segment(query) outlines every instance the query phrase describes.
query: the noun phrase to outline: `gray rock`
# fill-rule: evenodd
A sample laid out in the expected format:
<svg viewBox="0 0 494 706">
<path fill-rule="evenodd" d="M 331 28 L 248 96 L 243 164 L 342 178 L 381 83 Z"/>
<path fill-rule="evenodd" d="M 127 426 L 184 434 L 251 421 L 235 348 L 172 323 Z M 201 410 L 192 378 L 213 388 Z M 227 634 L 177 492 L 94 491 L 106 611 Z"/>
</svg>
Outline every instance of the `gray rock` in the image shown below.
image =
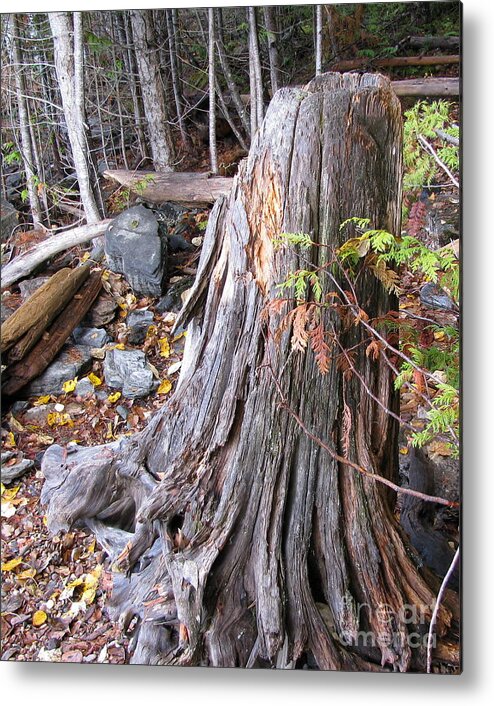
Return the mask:
<svg viewBox="0 0 494 706">
<path fill-rule="evenodd" d="M 430 281 L 423 286 L 420 292 L 420 301 L 428 308 L 433 309 L 452 310 L 456 311 L 458 308 L 449 296 L 439 287 Z"/>
<path fill-rule="evenodd" d="M 143 342 L 146 336 L 149 327 L 153 322 L 153 313 L 148 310 L 134 310 L 128 316 L 126 322 L 128 329 L 128 342 L 132 344 L 139 344 Z"/>
<path fill-rule="evenodd" d="M 24 423 L 29 424 L 38 425 L 46 423 L 48 414 L 53 412 L 55 407 L 55 403 L 51 403 L 30 407 L 24 414 Z"/>
<path fill-rule="evenodd" d="M 32 381 L 26 389 L 27 396 L 37 396 L 51 394 L 59 395 L 63 393 L 62 386 L 64 382 L 77 376 L 83 375 L 91 366 L 91 356 L 90 347 L 77 345 L 75 346 L 64 346 L 61 352 L 52 364 L 39 377 Z"/>
<path fill-rule="evenodd" d="M 105 381 L 108 387 L 119 389 L 125 397 L 131 398 L 142 397 L 149 394 L 155 386 L 152 372 L 147 363 L 145 355 L 142 351 L 135 350 L 131 351 L 125 350 L 114 349 L 107 352 L 104 364 L 104 369 Z"/>
<path fill-rule="evenodd" d="M 23 302 L 27 299 L 38 289 L 49 280 L 49 276 L 41 276 L 31 279 L 25 280 L 19 283 L 19 288 Z"/>
<path fill-rule="evenodd" d="M 0 238 L 1 242 L 7 241 L 10 237 L 14 229 L 18 223 L 18 212 L 10 203 L 3 198 L 0 198 Z"/>
<path fill-rule="evenodd" d="M 110 269 L 124 275 L 134 291 L 144 295 L 160 296 L 166 272 L 167 248 L 167 241 L 158 234 L 158 222 L 152 211 L 139 204 L 127 210 L 116 217 L 108 227 L 105 236 L 105 251 Z"/>
<path fill-rule="evenodd" d="M 24 459 L 11 466 L 2 466 L 1 475 L 2 483 L 7 484 L 20 477 L 28 470 L 34 466 L 34 461 L 26 459 Z"/>
<path fill-rule="evenodd" d="M 82 326 L 78 326 L 74 330 L 72 334 L 75 343 L 96 348 L 100 348 L 110 341 L 111 339 L 105 329 L 101 328 L 87 328 Z"/>
<path fill-rule="evenodd" d="M 195 249 L 193 245 L 186 240 L 181 234 L 170 234 L 168 238 L 169 249 L 171 253 L 191 251 Z"/>
<path fill-rule="evenodd" d="M 118 307 L 117 303 L 112 296 L 105 292 L 99 295 L 95 303 L 88 314 L 85 318 L 82 325 L 86 327 L 95 328 L 101 327 L 111 322 L 115 316 L 115 312 Z"/>
<path fill-rule="evenodd" d="M 75 394 L 77 396 L 83 397 L 94 394 L 94 387 L 88 377 L 84 377 L 76 383 Z"/>
<path fill-rule="evenodd" d="M 14 309 L 11 308 L 2 303 L 0 309 L 0 320 L 2 324 L 14 313 Z"/>
</svg>

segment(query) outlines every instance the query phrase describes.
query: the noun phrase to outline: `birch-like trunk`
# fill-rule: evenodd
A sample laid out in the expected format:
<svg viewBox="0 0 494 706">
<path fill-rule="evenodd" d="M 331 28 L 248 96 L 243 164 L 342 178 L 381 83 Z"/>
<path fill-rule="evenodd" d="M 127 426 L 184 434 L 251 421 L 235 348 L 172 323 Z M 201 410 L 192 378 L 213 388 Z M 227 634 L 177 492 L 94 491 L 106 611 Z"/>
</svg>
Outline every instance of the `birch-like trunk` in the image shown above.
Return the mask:
<svg viewBox="0 0 494 706">
<path fill-rule="evenodd" d="M 168 119 L 163 82 L 160 70 L 159 58 L 152 21 L 152 11 L 146 10 L 131 10 L 131 17 L 136 59 L 140 81 L 141 92 L 148 129 L 149 140 L 154 167 L 158 171 L 173 171 L 172 165 L 174 154 Z"/>
<path fill-rule="evenodd" d="M 322 5 L 316 5 L 315 9 L 315 75 L 317 76 L 321 74 L 322 70 Z"/>
<path fill-rule="evenodd" d="M 192 142 L 186 128 L 183 116 L 183 106 L 179 67 L 178 62 L 176 13 L 176 9 L 165 10 L 167 26 L 172 84 L 178 125 L 180 132 L 183 146 L 189 150 L 192 146 Z"/>
<path fill-rule="evenodd" d="M 243 128 L 248 139 L 250 138 L 250 125 L 245 104 L 243 102 L 239 91 L 234 79 L 230 64 L 226 53 L 223 33 L 221 8 L 217 8 L 216 46 L 221 67 L 228 89 L 231 98 L 241 122 Z"/>
<path fill-rule="evenodd" d="M 25 68 L 23 62 L 22 50 L 20 44 L 21 33 L 18 15 L 12 14 L 12 48 L 14 64 L 17 103 L 19 116 L 19 125 L 21 148 L 21 153 L 26 179 L 26 184 L 30 208 L 34 226 L 36 227 L 42 224 L 42 212 L 36 184 L 37 178 L 30 125 L 24 72 Z"/>
<path fill-rule="evenodd" d="M 215 61 L 215 17 L 214 8 L 208 8 L 208 67 L 209 89 L 209 144 L 211 171 L 213 174 L 217 174 L 218 170 L 217 147 L 216 136 L 216 84 Z"/>
<path fill-rule="evenodd" d="M 81 200 L 86 219 L 89 224 L 98 222 L 101 218 L 91 180 L 90 173 L 90 155 L 85 122 L 83 64 L 82 16 L 80 12 L 71 13 L 65 12 L 50 12 L 48 16 L 53 37 L 55 66 L 69 139 L 78 182 Z"/>
</svg>

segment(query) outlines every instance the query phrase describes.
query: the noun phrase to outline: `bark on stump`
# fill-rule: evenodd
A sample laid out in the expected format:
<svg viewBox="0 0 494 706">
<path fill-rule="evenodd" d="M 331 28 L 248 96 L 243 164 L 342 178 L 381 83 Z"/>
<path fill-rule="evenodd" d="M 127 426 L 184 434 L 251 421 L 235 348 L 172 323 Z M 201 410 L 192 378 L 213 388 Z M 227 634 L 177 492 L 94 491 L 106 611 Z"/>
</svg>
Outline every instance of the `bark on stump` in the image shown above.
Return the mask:
<svg viewBox="0 0 494 706">
<path fill-rule="evenodd" d="M 322 377 L 311 354 L 292 353 L 289 331 L 276 344 L 272 335 L 281 317 L 260 315 L 289 271 L 305 267 L 307 254 L 273 248 L 273 238 L 284 232 L 307 232 L 315 242 L 333 247 L 343 240 L 338 225 L 351 215 L 371 218 L 374 226 L 399 233 L 401 200 L 401 122 L 399 102 L 384 77 L 329 74 L 313 80 L 305 89 L 281 89 L 274 98 L 229 196 L 216 201 L 206 233 L 196 283 L 181 318 L 188 324 L 187 345 L 176 391 L 141 435 L 115 443 L 68 453 L 55 445 L 46 452 L 42 466 L 46 479 L 41 500 L 48 504 L 48 523 L 53 532 L 86 523 L 115 561 L 113 611 L 133 636 L 132 646 L 134 663 L 291 668 L 308 663 L 323 669 L 371 670 L 423 668 L 425 650 L 409 638 L 427 629 L 438 584 L 418 566 L 417 555 L 409 548 L 393 514 L 394 499 L 388 490 L 333 460 L 308 438 L 282 405 L 271 372 L 279 379 L 283 395 L 309 429 L 341 451 L 343 409 L 351 416 L 348 458 L 370 470 L 397 479 L 397 425 L 353 378 L 345 382 L 335 365 Z M 371 392 L 389 408 L 397 409 L 391 376 L 381 360 L 371 361 L 362 353 L 355 363 Z M 371 316 L 386 312 L 392 303 L 375 279 L 362 281 L 359 292 Z M 438 633 L 444 632 L 452 619 L 453 600 L 439 610 Z M 358 327 L 352 327 L 344 342 L 354 346 L 362 337 Z M 310 259 L 320 266 L 326 249 L 314 248 Z M 375 635 L 370 644 L 362 632 Z"/>
</svg>

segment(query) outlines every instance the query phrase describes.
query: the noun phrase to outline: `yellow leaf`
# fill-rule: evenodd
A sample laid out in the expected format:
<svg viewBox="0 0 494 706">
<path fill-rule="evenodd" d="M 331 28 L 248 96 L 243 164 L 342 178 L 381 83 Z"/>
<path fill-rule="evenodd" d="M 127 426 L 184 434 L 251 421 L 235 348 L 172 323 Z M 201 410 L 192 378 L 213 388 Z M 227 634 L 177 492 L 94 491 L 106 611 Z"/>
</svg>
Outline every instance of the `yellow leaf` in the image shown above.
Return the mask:
<svg viewBox="0 0 494 706">
<path fill-rule="evenodd" d="M 117 392 L 110 394 L 107 399 L 109 401 L 107 402 L 113 403 L 117 401 L 121 396 L 121 392 Z"/>
<path fill-rule="evenodd" d="M 114 346 L 115 349 L 121 350 L 125 350 L 125 345 L 123 343 L 119 343 Z"/>
<path fill-rule="evenodd" d="M 11 571 L 24 561 L 21 559 L 23 558 L 17 557 L 5 563 L 2 563 L 1 568 L 2 571 L 7 571 L 5 572 Z"/>
<path fill-rule="evenodd" d="M 50 401 L 51 396 L 49 395 L 44 395 L 46 396 L 41 396 L 34 402 L 34 406 L 38 406 L 46 404 Z"/>
<path fill-rule="evenodd" d="M 168 338 L 164 337 L 164 338 L 159 339 L 158 344 L 159 342 L 160 350 L 160 356 L 166 358 L 170 357 L 170 352 L 171 352 L 169 343 Z"/>
<path fill-rule="evenodd" d="M 158 394 L 167 394 L 172 388 L 172 384 L 170 380 L 166 379 L 164 379 L 160 384 L 157 391 Z"/>
<path fill-rule="evenodd" d="M 2 493 L 2 498 L 3 500 L 12 501 L 16 496 L 20 488 L 20 486 L 18 486 L 13 488 L 7 489 L 4 486 Z"/>
<path fill-rule="evenodd" d="M 94 386 L 96 387 L 102 384 L 102 380 L 97 376 L 93 373 L 91 372 L 88 376 L 88 378 L 93 385 Z"/>
<path fill-rule="evenodd" d="M 89 259 L 89 255 L 90 255 L 89 251 L 86 251 L 83 255 L 81 259 L 81 262 L 85 262 Z"/>
<path fill-rule="evenodd" d="M 186 331 L 182 331 L 182 332 L 174 336 L 172 340 L 172 343 L 174 343 L 181 339 L 182 337 L 186 337 L 187 332 Z"/>
<path fill-rule="evenodd" d="M 96 546 L 96 540 L 94 540 L 89 544 L 88 548 L 88 552 L 90 553 L 94 553 Z"/>
<path fill-rule="evenodd" d="M 104 281 L 108 281 L 109 279 L 109 272 L 108 270 L 104 270 L 101 275 L 101 279 Z"/>
<path fill-rule="evenodd" d="M 55 438 L 49 435 L 41 434 L 37 434 L 36 438 L 38 443 L 43 444 L 49 445 L 53 444 Z"/>
<path fill-rule="evenodd" d="M 75 425 L 68 413 L 63 413 L 56 412 L 48 414 L 47 419 L 47 423 L 51 426 L 64 426 L 66 425 L 71 426 Z"/>
<path fill-rule="evenodd" d="M 445 338 L 445 334 L 444 331 L 437 331 L 435 332 L 434 333 L 434 338 L 436 341 L 440 341 L 444 339 Z"/>
<path fill-rule="evenodd" d="M 62 386 L 64 393 L 70 393 L 74 391 L 76 387 L 78 379 L 77 376 L 74 379 L 65 381 Z"/>
<path fill-rule="evenodd" d="M 13 432 L 9 431 L 7 434 L 6 439 L 4 443 L 7 448 L 12 448 L 16 446 L 16 443 L 15 438 Z"/>
<path fill-rule="evenodd" d="M 148 328 L 147 332 L 146 337 L 149 337 L 157 334 L 157 326 L 153 324 L 151 324 Z"/>
<path fill-rule="evenodd" d="M 36 574 L 36 569 L 32 568 L 30 568 L 17 574 L 16 577 L 19 580 L 24 580 L 32 578 L 34 578 Z"/>
<path fill-rule="evenodd" d="M 406 447 L 400 447 L 399 449 L 399 453 L 403 455 L 407 455 L 409 452 L 408 448 Z"/>
<path fill-rule="evenodd" d="M 38 627 L 42 625 L 46 622 L 47 618 L 47 614 L 43 611 L 41 610 L 37 610 L 33 615 L 32 620 L 32 624 L 36 627 Z"/>
</svg>

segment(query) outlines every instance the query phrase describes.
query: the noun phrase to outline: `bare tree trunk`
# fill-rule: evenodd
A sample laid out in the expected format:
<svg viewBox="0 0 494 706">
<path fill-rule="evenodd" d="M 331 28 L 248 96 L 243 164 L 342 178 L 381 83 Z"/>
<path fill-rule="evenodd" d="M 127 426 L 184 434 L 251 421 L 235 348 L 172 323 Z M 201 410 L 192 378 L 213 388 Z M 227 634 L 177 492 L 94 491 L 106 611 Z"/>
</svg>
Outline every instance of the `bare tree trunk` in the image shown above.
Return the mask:
<svg viewBox="0 0 494 706">
<path fill-rule="evenodd" d="M 251 6 L 247 8 L 249 27 L 249 69 L 251 96 L 251 139 L 253 139 L 255 133 L 262 123 L 264 110 L 262 76 L 259 48 L 256 8 Z"/>
<path fill-rule="evenodd" d="M 143 123 L 144 119 L 142 113 L 141 100 L 136 81 L 137 70 L 134 52 L 130 49 L 133 45 L 133 38 L 131 22 L 128 13 L 124 12 L 123 16 L 125 32 L 126 50 L 124 53 L 124 61 L 127 61 L 126 66 L 128 73 L 133 104 L 133 108 L 140 155 L 142 159 L 146 158 L 148 154 L 146 139 L 143 127 Z"/>
<path fill-rule="evenodd" d="M 83 73 L 82 34 L 82 18 L 81 13 L 73 13 L 73 20 L 68 12 L 54 12 L 48 14 L 54 45 L 54 59 L 70 144 L 78 181 L 81 199 L 86 219 L 89 224 L 99 222 L 100 216 L 90 178 L 90 170 L 89 151 L 85 121 Z"/>
<path fill-rule="evenodd" d="M 209 57 L 208 66 L 209 88 L 209 143 L 211 170 L 212 174 L 217 174 L 218 170 L 216 131 L 216 90 L 215 57 L 215 17 L 214 8 L 208 8 L 208 51 Z"/>
<path fill-rule="evenodd" d="M 316 5 L 315 8 L 315 73 L 316 77 L 321 74 L 322 70 L 322 5 Z"/>
<path fill-rule="evenodd" d="M 26 183 L 33 224 L 36 227 L 42 224 L 42 213 L 36 184 L 37 176 L 34 169 L 34 158 L 29 119 L 22 53 L 20 43 L 21 33 L 18 15 L 12 14 L 12 20 L 13 24 L 12 41 L 13 58 L 15 66 L 15 76 L 21 143 L 21 153 L 26 179 Z"/>
<path fill-rule="evenodd" d="M 230 95 L 240 119 L 244 130 L 248 139 L 250 136 L 250 126 L 245 105 L 242 101 L 240 94 L 234 79 L 225 49 L 223 34 L 221 7 L 217 9 L 217 21 L 216 44 L 221 67 Z"/>
<path fill-rule="evenodd" d="M 148 125 L 149 139 L 154 166 L 157 171 L 172 171 L 173 147 L 169 128 L 164 89 L 160 74 L 160 70 L 157 53 L 158 49 L 155 41 L 151 11 L 145 10 L 131 10 L 131 18 L 135 50 L 145 114 Z"/>
<path fill-rule="evenodd" d="M 274 8 L 270 6 L 264 6 L 264 15 L 265 25 L 268 35 L 268 51 L 270 66 L 270 77 L 272 94 L 274 95 L 280 86 L 280 79 L 279 58 L 277 40 L 277 33 L 276 18 L 274 12 Z"/>
<path fill-rule="evenodd" d="M 168 32 L 170 63 L 173 91 L 176 109 L 176 113 L 183 146 L 189 150 L 192 146 L 191 139 L 186 129 L 183 117 L 182 94 L 180 83 L 180 76 L 177 58 L 177 42 L 176 23 L 175 19 L 176 13 L 176 9 L 165 9 Z"/>
<path fill-rule="evenodd" d="M 132 628 L 133 663 L 292 668 L 315 663 L 320 669 L 407 670 L 424 668 L 424 644 L 412 640 L 430 622 L 437 581 L 423 568 L 394 518 L 394 499 L 389 490 L 349 468 L 348 461 L 390 479 L 397 474 L 397 422 L 382 409 L 395 409 L 397 400 L 390 371 L 382 357 L 372 360 L 365 355 L 366 332 L 358 326 L 346 327 L 330 308 L 324 315 L 325 326 L 335 326 L 346 346 L 357 352 L 354 362 L 372 395 L 364 394 L 358 378 L 346 376 L 334 360 L 326 376 L 319 373 L 312 353 L 292 350 L 293 329 L 279 331 L 283 315 L 267 305 L 277 297 L 277 285 L 291 272 L 307 267 L 305 251 L 273 247 L 280 233 L 309 233 L 316 246 L 311 254 L 315 269 L 324 266 L 327 250 L 342 244 L 341 221 L 353 215 L 369 217 L 376 227 L 399 233 L 401 206 L 401 117 L 399 103 L 387 80 L 379 76 L 326 74 L 313 80 L 305 89 L 279 89 L 247 159 L 242 164 L 229 197 L 216 202 L 206 232 L 196 282 L 178 320 L 189 327 L 186 348 L 177 390 L 141 435 L 100 447 L 77 450 L 71 454 L 55 444 L 47 450 L 41 465 L 46 479 L 41 501 L 48 504 L 48 526 L 55 532 L 84 521 L 115 561 L 113 615 Z M 359 280 L 357 296 L 366 302 L 370 317 L 382 316 L 395 304 L 375 277 Z M 443 635 L 451 621 L 455 598 L 451 592 L 439 610 L 437 633 Z M 340 462 L 313 441 L 321 437 L 347 458 Z M 322 302 L 335 285 L 322 280 Z"/>
</svg>

